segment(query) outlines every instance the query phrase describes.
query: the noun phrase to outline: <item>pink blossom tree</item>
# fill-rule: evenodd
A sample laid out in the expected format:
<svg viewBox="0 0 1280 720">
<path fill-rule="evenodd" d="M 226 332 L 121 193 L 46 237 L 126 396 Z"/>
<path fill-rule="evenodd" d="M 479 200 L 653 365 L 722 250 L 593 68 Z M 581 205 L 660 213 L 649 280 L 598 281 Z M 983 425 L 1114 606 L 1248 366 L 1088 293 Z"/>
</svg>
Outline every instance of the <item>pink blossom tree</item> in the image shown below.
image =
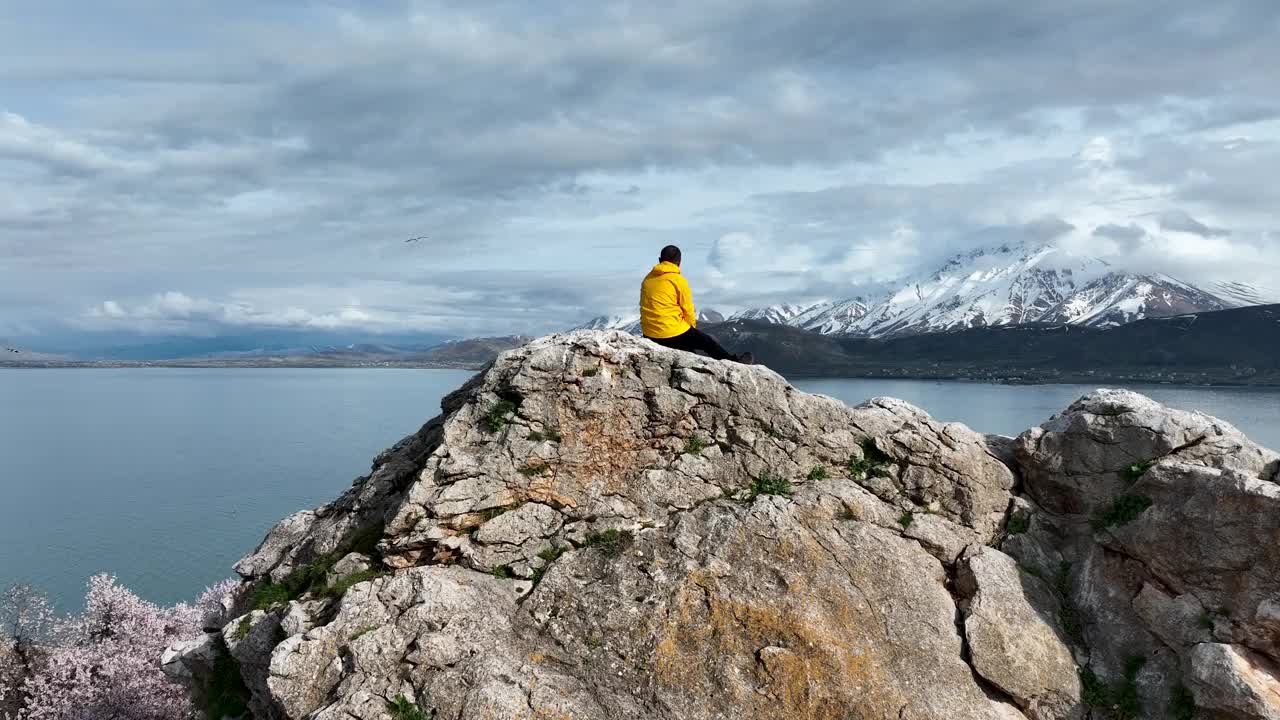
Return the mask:
<svg viewBox="0 0 1280 720">
<path fill-rule="evenodd" d="M 16 698 L 2 720 L 184 720 L 196 714 L 186 689 L 167 678 L 159 668 L 159 658 L 165 647 L 174 641 L 199 635 L 204 627 L 222 622 L 221 601 L 236 584 L 230 580 L 206 590 L 196 603 L 163 607 L 144 601 L 107 574 L 91 577 L 84 612 L 66 619 L 55 619 L 47 605 L 31 600 L 32 591 L 17 592 L 11 602 L 5 594 L 5 607 L 23 607 L 21 626 L 7 619 L 18 611 L 0 615 L 6 620 L 5 630 L 14 649 L 26 642 L 27 655 L 9 652 L 12 676 L 23 678 L 9 693 Z"/>
</svg>

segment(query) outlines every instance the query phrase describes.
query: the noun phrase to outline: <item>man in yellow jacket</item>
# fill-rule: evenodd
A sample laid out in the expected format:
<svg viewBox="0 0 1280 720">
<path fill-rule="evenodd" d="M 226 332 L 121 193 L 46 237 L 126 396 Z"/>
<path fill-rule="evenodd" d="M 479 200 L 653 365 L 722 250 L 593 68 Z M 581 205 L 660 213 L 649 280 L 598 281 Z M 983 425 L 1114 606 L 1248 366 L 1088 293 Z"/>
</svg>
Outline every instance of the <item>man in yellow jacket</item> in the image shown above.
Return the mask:
<svg viewBox="0 0 1280 720">
<path fill-rule="evenodd" d="M 642 283 L 640 300 L 641 328 L 645 337 L 663 346 L 689 352 L 701 351 L 715 359 L 751 363 L 750 353 L 736 356 L 726 351 L 715 339 L 696 328 L 696 313 L 689 284 L 680 273 L 681 250 L 673 244 L 662 248 L 658 264 L 651 270 Z"/>
</svg>

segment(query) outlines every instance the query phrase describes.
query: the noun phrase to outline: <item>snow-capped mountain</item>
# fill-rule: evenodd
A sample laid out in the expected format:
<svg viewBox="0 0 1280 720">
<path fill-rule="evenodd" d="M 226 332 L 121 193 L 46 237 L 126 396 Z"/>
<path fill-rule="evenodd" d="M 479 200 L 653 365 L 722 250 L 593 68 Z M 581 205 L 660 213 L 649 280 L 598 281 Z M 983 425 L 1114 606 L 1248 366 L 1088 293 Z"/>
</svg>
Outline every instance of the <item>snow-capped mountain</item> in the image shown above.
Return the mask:
<svg viewBox="0 0 1280 720">
<path fill-rule="evenodd" d="M 754 320 L 768 322 L 776 324 L 790 324 L 793 319 L 825 303 L 821 303 L 817 305 L 796 305 L 784 303 L 758 308 L 752 308 L 732 314 L 728 319 L 733 320 Z"/>
<path fill-rule="evenodd" d="M 600 330 L 615 329 L 622 330 L 631 334 L 640 334 L 639 314 L 627 316 L 619 315 L 598 316 L 572 329 L 576 330 Z"/>
<path fill-rule="evenodd" d="M 882 297 L 870 299 L 857 298 L 818 306 L 791 318 L 787 324 L 822 333 L 885 337 L 986 326 L 999 326 L 1038 322 L 1108 327 L 1144 318 L 1223 309 L 1243 305 L 1253 288 L 1237 289 L 1226 298 L 1160 274 L 1127 272 L 1096 258 L 1069 254 L 1053 244 L 1017 244 L 973 251 L 956 256 L 934 272 L 911 279 Z"/>
<path fill-rule="evenodd" d="M 583 330 L 616 329 L 635 335 L 641 334 L 639 313 L 632 315 L 613 315 L 599 316 L 573 328 L 575 330 Z M 697 312 L 698 323 L 716 323 L 725 321 L 725 317 L 716 310 L 708 308 Z"/>
<path fill-rule="evenodd" d="M 841 301 L 822 303 L 811 308 L 794 319 L 792 325 L 824 334 L 848 334 L 868 312 L 868 307 L 863 298 L 859 297 Z"/>
</svg>

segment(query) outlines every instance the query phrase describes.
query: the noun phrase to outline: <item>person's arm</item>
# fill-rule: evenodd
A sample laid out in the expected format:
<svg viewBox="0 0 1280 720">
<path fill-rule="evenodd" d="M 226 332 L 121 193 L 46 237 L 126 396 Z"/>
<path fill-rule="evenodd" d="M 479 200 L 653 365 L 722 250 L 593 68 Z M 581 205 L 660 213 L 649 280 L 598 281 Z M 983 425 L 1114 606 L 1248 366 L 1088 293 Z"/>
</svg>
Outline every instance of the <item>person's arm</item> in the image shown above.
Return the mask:
<svg viewBox="0 0 1280 720">
<path fill-rule="evenodd" d="M 696 327 L 696 312 L 692 297 L 691 289 L 687 281 L 682 275 L 674 275 L 673 280 L 676 287 L 680 305 L 684 318 L 690 327 Z"/>
</svg>

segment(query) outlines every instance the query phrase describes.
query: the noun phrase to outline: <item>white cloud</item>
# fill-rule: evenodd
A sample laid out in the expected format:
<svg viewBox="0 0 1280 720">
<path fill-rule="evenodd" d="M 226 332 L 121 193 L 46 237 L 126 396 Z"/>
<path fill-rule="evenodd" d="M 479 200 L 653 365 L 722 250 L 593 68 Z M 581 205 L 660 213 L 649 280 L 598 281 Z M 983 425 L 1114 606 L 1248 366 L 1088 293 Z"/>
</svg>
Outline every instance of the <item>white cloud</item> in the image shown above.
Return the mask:
<svg viewBox="0 0 1280 720">
<path fill-rule="evenodd" d="M 435 327 L 516 331 L 562 326 L 593 310 L 634 305 L 634 285 L 662 244 L 681 244 L 703 305 L 804 300 L 931 269 L 948 255 L 982 244 L 1037 237 L 1058 221 L 1061 242 L 1077 250 L 1203 279 L 1257 280 L 1279 271 L 1274 207 L 1280 206 L 1280 103 L 1273 92 L 1280 47 L 1257 29 L 1275 21 L 1274 0 L 1244 0 L 1222 9 L 1176 0 L 1154 15 L 1142 3 L 1090 0 L 1075 4 L 923 2 L 891 5 L 815 0 L 807 3 L 545 4 L 414 2 L 262 5 L 238 0 L 185 7 L 181 24 L 146 2 L 107 6 L 50 0 L 23 5 L 0 29 L 0 300 L 0 325 L 75 323 L 157 328 L 198 326 Z"/>
</svg>

